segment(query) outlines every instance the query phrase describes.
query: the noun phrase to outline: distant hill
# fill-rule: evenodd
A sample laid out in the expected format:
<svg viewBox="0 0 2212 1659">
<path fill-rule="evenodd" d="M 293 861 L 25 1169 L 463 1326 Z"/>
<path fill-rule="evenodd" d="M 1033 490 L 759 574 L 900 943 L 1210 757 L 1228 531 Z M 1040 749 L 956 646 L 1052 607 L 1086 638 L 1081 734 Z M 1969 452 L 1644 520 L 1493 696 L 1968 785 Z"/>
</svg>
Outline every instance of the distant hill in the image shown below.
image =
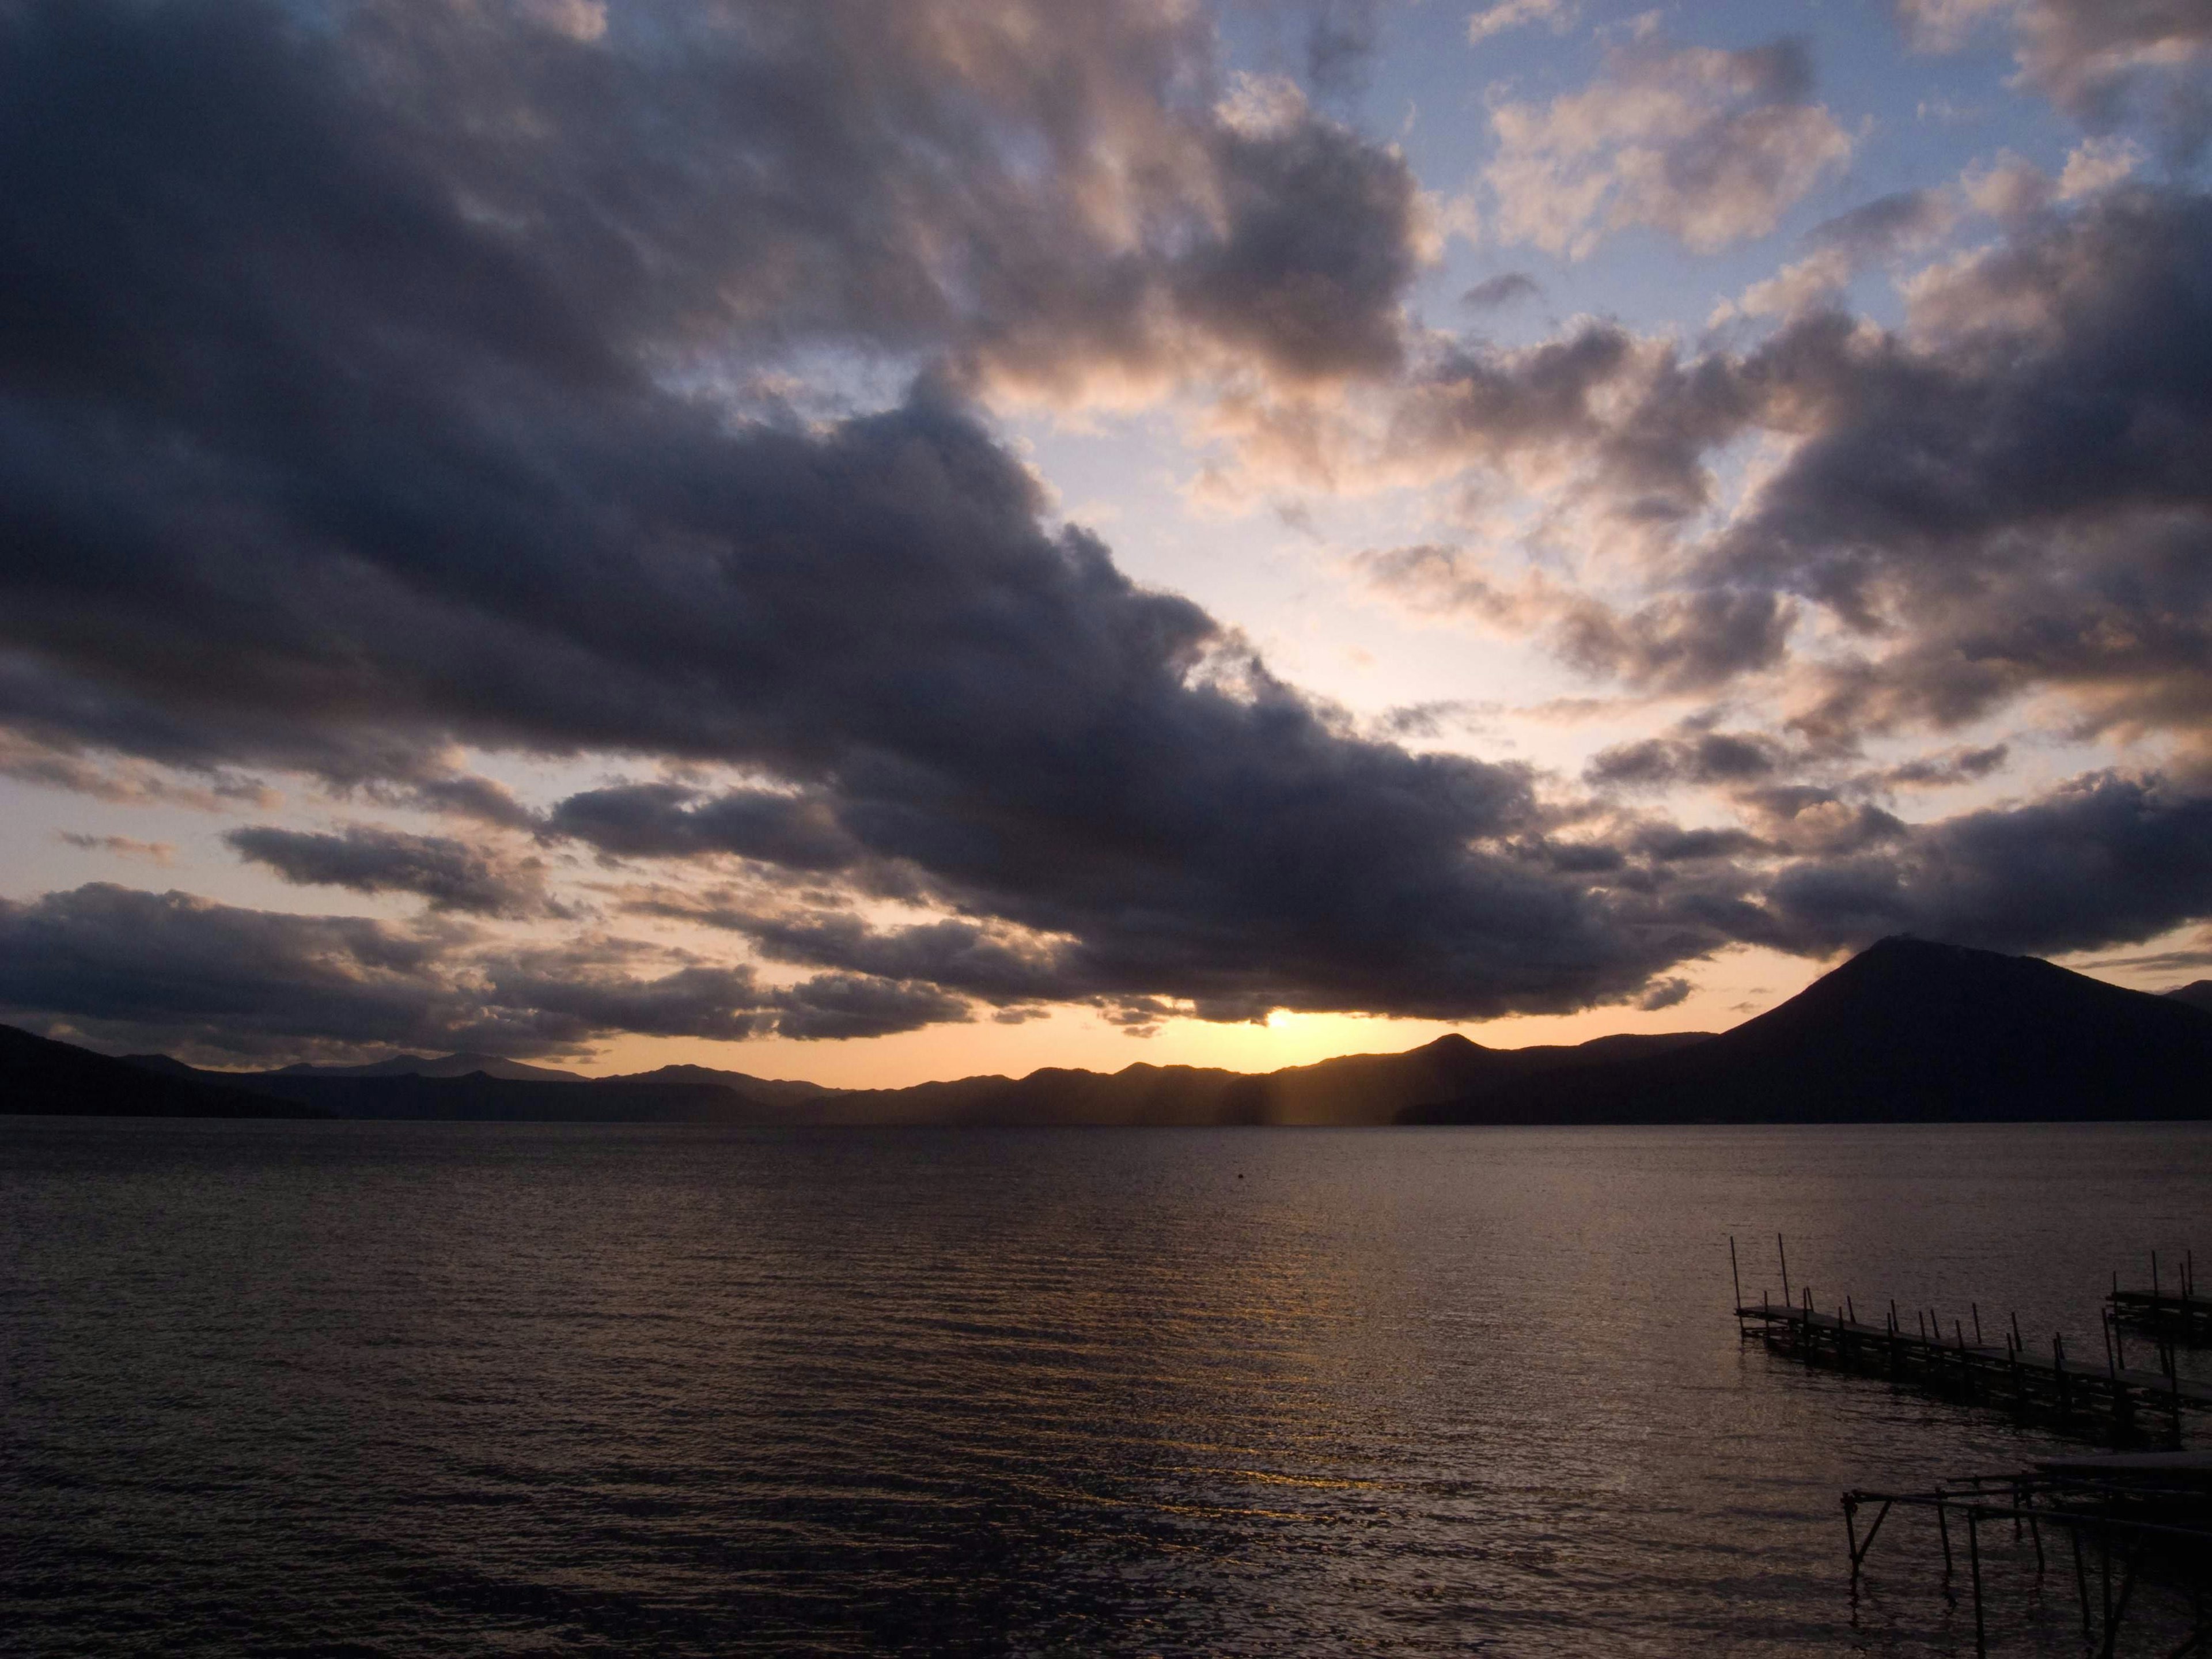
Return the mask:
<svg viewBox="0 0 2212 1659">
<path fill-rule="evenodd" d="M 167 1056 L 132 1056 L 126 1063 L 85 1057 L 157 1079 L 345 1117 L 504 1121 L 680 1121 L 793 1125 L 1387 1125 L 1406 1107 L 1452 1098 L 1474 1088 L 1545 1070 L 1597 1065 L 1625 1054 L 1657 1054 L 1707 1039 L 1701 1034 L 1606 1037 L 1583 1045 L 1492 1050 L 1454 1034 L 1402 1054 L 1351 1055 L 1264 1074 L 1139 1062 L 1112 1073 L 1048 1067 L 1018 1079 L 988 1075 L 892 1090 L 846 1091 L 686 1065 L 600 1079 L 501 1076 L 484 1068 L 453 1077 L 414 1068 L 448 1064 L 406 1056 L 361 1067 L 290 1066 L 279 1071 L 243 1073 L 199 1072 Z M 67 1110 L 66 1103 L 20 1109 Z"/>
<path fill-rule="evenodd" d="M 610 1079 L 556 1083 L 496 1077 L 479 1072 L 458 1078 L 410 1073 L 333 1077 L 275 1072 L 233 1075 L 233 1088 L 244 1094 L 296 1103 L 322 1115 L 359 1119 L 507 1121 L 769 1123 L 785 1120 L 778 1109 L 732 1090 L 711 1084 Z"/>
<path fill-rule="evenodd" d="M 1898 938 L 1881 940 L 1777 1008 L 1705 1042 L 1674 1052 L 1512 1079 L 1440 1105 L 1408 1108 L 1401 1121 L 1431 1123 L 1877 1121 L 2185 1119 L 2212 1117 L 2212 1016 L 2177 1000 L 2124 989 L 2034 959 Z"/>
<path fill-rule="evenodd" d="M 433 1078 L 459 1078 L 478 1073 L 506 1080 L 580 1084 L 588 1080 L 580 1074 L 565 1070 L 537 1066 L 493 1055 L 458 1053 L 434 1057 L 403 1054 L 380 1061 L 349 1066 L 297 1064 L 283 1068 L 274 1075 L 325 1078 L 417 1076 Z"/>
<path fill-rule="evenodd" d="M 2212 980 L 2199 980 L 2185 985 L 2169 989 L 2162 994 L 2166 997 L 2212 1013 Z"/>
<path fill-rule="evenodd" d="M 1490 1082 L 1544 1070 L 1591 1064 L 1621 1054 L 1660 1052 L 1705 1040 L 1705 1034 L 1613 1036 L 1579 1045 L 1493 1050 L 1451 1034 L 1401 1054 L 1348 1055 L 1264 1074 L 1138 1062 L 1113 1073 L 1046 1067 L 1021 1078 L 984 1076 L 880 1091 L 854 1091 L 815 1104 L 817 1121 L 1095 1126 L 1388 1125 L 1407 1106 L 1447 1099 Z"/>
<path fill-rule="evenodd" d="M 777 1103 L 795 1103 L 847 1091 L 810 1081 L 761 1079 L 745 1073 L 686 1064 L 665 1066 L 647 1073 L 628 1074 L 600 1080 L 604 1083 L 708 1085 L 734 1090 L 757 1101 Z"/>
<path fill-rule="evenodd" d="M 0 1115 L 63 1114 L 83 1115 L 305 1117 L 326 1115 L 310 1104 L 265 1098 L 212 1081 L 173 1061 L 157 1072 L 0 1024 Z"/>
</svg>

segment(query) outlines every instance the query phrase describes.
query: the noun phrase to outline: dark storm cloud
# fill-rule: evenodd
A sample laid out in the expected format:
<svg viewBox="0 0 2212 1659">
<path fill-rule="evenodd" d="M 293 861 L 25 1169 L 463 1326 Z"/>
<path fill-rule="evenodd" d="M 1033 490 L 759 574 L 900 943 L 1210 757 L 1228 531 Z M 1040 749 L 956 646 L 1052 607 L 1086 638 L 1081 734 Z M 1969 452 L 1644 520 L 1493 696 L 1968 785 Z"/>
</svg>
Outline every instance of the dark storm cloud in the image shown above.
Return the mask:
<svg viewBox="0 0 2212 1659">
<path fill-rule="evenodd" d="M 1844 792 L 1746 783 L 1747 842 L 1638 826 L 1570 848 L 1531 771 L 1371 741 L 1273 678 L 1199 606 L 1133 585 L 1093 537 L 1050 530 L 1042 489 L 963 401 L 993 381 L 1077 396 L 1099 379 L 1177 380 L 1231 360 L 1285 386 L 1401 372 L 1419 216 L 1405 162 L 1273 87 L 1223 84 L 1200 18 L 1176 7 L 839 3 L 611 9 L 366 3 L 305 21 L 258 3 L 0 3 L 0 762 L 134 787 L 129 766 L 177 768 L 211 793 L 254 767 L 312 773 L 345 798 L 435 808 L 625 858 L 749 860 L 771 897 L 721 918 L 767 959 L 820 970 L 801 983 L 606 947 L 501 951 L 445 921 L 407 929 L 83 888 L 0 915 L 8 1007 L 165 1043 L 453 1045 L 544 1054 L 619 1030 L 701 1036 L 866 1035 L 1056 999 L 1243 1019 L 1282 1006 L 1468 1018 L 1633 997 L 1680 961 L 1744 938 L 1815 950 L 1892 911 L 1938 916 L 1969 854 L 1986 868 L 1973 908 L 2069 939 L 2087 926 L 2007 896 L 2008 817 L 1914 830 Z M 1810 319 L 1744 355 L 1694 358 L 1603 323 L 1522 352 L 1446 348 L 1406 377 L 1391 441 L 1415 457 L 1564 465 L 1636 537 L 1683 535 L 1714 502 L 1712 452 L 1756 428 L 1801 441 L 1723 535 L 1652 567 L 1650 592 L 1615 606 L 1493 588 L 1431 548 L 1392 571 L 1460 583 L 1459 604 L 1546 629 L 1571 662 L 1662 694 L 1783 668 L 1794 623 L 1814 609 L 1856 633 L 1805 716 L 1803 742 L 1834 755 L 1884 721 L 1957 721 L 2044 683 L 2081 688 L 2110 719 L 2200 721 L 2206 702 L 2206 213 L 2202 203 L 2140 194 L 2030 224 L 2011 245 L 1919 285 L 1909 336 Z M 453 902 L 487 891 L 425 851 L 264 832 L 257 857 Z M 751 782 L 609 785 L 534 814 L 459 760 L 472 748 Z M 799 364 L 830 386 L 923 368 L 896 408 L 834 420 L 775 410 L 774 371 Z M 1786 59 L 1675 56 L 1674 67 L 1797 100 Z M 2186 878 L 2114 908 L 2106 936 L 2204 911 Z M 896 890 L 956 918 L 903 927 L 849 921 L 836 901 Z M 1759 222 L 1779 196 L 1677 202 L 1696 237 Z M 1787 183 L 1826 167 L 1834 136 L 1796 103 Z M 2013 817 L 2070 823 L 2071 797 Z"/>
<path fill-rule="evenodd" d="M 837 823 L 831 804 L 818 795 L 804 797 L 758 790 L 733 791 L 714 796 L 677 784 L 621 785 L 579 793 L 562 799 L 539 822 L 542 834 L 585 842 L 603 853 L 624 857 L 691 857 L 722 852 L 800 870 L 827 872 L 848 870 L 863 860 L 866 851 Z"/>
<path fill-rule="evenodd" d="M 1817 319 L 1788 331 L 1741 367 L 1771 410 L 1789 412 L 1809 434 L 1709 555 L 1708 580 L 1790 591 L 1816 602 L 1881 649 L 1835 665 L 1806 725 L 1830 733 L 1917 721 L 1948 726 L 1974 718 L 2039 684 L 2070 690 L 2096 717 L 2203 729 L 2212 703 L 2212 201 L 2130 191 L 2032 232 L 1923 284 L 1914 296 L 1917 340 L 1862 337 L 1841 319 Z"/>
<path fill-rule="evenodd" d="M 652 913 L 693 920 L 744 934 L 764 959 L 820 967 L 880 980 L 927 982 L 1000 1004 L 1089 998 L 1109 988 L 1092 978 L 1080 951 L 1066 941 L 1036 940 L 959 918 L 880 929 L 849 913 L 831 910 L 771 913 L 711 903 L 645 907 Z"/>
<path fill-rule="evenodd" d="M 248 826 L 227 832 L 223 839 L 243 858 L 267 866 L 289 882 L 306 885 L 332 885 L 363 893 L 404 892 L 422 896 L 435 909 L 493 916 L 519 917 L 548 913 L 543 868 L 534 861 L 506 860 L 454 838 L 417 836 L 365 824 L 351 824 L 335 834 L 295 831 L 272 826 Z"/>
<path fill-rule="evenodd" d="M 16 1023 L 59 1020 L 118 1044 L 179 1044 L 240 1053 L 289 1052 L 299 1043 L 434 1043 L 447 1030 L 453 1010 L 438 969 L 454 939 L 359 918 L 308 917 L 236 908 L 176 893 L 155 895 L 99 883 L 25 903 L 0 902 L 0 1005 Z"/>
<path fill-rule="evenodd" d="M 1272 93 L 1224 113 L 1160 92 L 1191 69 L 1184 33 L 1147 9 L 1041 10 L 1007 31 L 967 9 L 794 7 L 708 38 L 674 8 L 649 43 L 625 9 L 600 40 L 575 40 L 496 8 L 362 7 L 315 31 L 258 5 L 22 4 L 0 15 L 0 154 L 22 186 L 1 196 L 0 657 L 5 709 L 87 742 L 193 765 L 259 762 L 320 769 L 339 787 L 503 814 L 501 795 L 453 772 L 454 745 L 732 764 L 773 780 L 779 793 L 589 792 L 556 808 L 545 833 L 662 855 L 720 849 L 806 874 L 895 865 L 951 907 L 1081 946 L 1085 981 L 1182 997 L 1227 1018 L 1280 1005 L 1461 1015 L 1580 1006 L 1715 942 L 1709 926 L 1638 921 L 1506 845 L 1541 816 L 1527 771 L 1360 741 L 1246 658 L 1198 606 L 1134 586 L 1087 535 L 1046 532 L 1037 483 L 933 378 L 898 409 L 811 428 L 754 422 L 670 390 L 734 339 L 925 341 L 968 363 L 1005 356 L 1030 327 L 1058 332 L 1062 357 L 1142 362 L 1158 340 L 1115 335 L 1109 299 L 1301 378 L 1389 365 L 1414 204 L 1403 162 Z M 1054 216 L 1109 185 L 1084 158 L 1103 138 L 1158 161 L 1168 230 L 1110 258 Z M 871 993 L 775 1011 L 820 1030 L 906 1018 Z M 1063 258 L 1113 292 L 1061 284 Z"/>
<path fill-rule="evenodd" d="M 934 988 L 829 973 L 789 985 L 763 985 L 749 967 L 668 963 L 640 947 L 581 939 L 554 949 L 515 950 L 453 925 L 410 927 L 363 918 L 301 915 L 232 907 L 176 891 L 160 895 L 98 883 L 26 903 L 0 901 L 0 1018 L 84 1036 L 108 1048 L 164 1049 L 234 1060 L 343 1053 L 392 1047 L 534 1054 L 566 1051 L 619 1032 L 731 1040 L 766 1034 L 825 1039 L 878 1035 L 968 1017 L 964 1001 Z"/>
<path fill-rule="evenodd" d="M 1978 748 L 1962 748 L 1896 764 L 1866 775 L 1861 781 L 1863 787 L 1881 790 L 1942 787 L 1975 781 L 1998 770 L 2010 757 L 2010 745 L 2001 744 Z"/>
<path fill-rule="evenodd" d="M 1748 832 L 1736 829 L 1681 829 L 1669 824 L 1637 830 L 1628 838 L 1629 848 L 1638 855 L 1659 863 L 1683 863 L 1737 859 L 1770 850 L 1765 843 Z"/>
<path fill-rule="evenodd" d="M 2153 779 L 2088 777 L 2028 805 L 1976 812 L 1898 833 L 1881 848 L 1796 864 L 1777 878 L 1769 897 L 1778 919 L 1777 940 L 1790 948 L 1835 949 L 1896 932 L 2007 951 L 2047 953 L 2147 939 L 2212 908 L 2212 799 Z"/>
<path fill-rule="evenodd" d="M 1416 186 L 1401 158 L 1369 144 L 1347 130 L 1300 112 L 1251 131 L 1230 128 L 1216 142 L 1226 233 L 1188 257 L 1174 285 L 1181 310 L 1216 337 L 1300 377 L 1386 373 L 1397 368 L 1403 351 L 1398 301 L 1415 274 Z"/>
<path fill-rule="evenodd" d="M 1652 600 L 1626 615 L 1594 603 L 1574 605 L 1558 630 L 1559 649 L 1568 662 L 1592 674 L 1608 676 L 1642 689 L 1669 692 L 1701 691 L 1745 672 L 1780 663 L 1796 615 L 1795 608 L 1770 591 L 1712 589 L 1692 595 Z"/>
<path fill-rule="evenodd" d="M 1787 669 L 1799 737 L 1835 753 L 1877 732 L 1963 726 L 2035 690 L 2061 691 L 2087 728 L 2133 725 L 2180 732 L 2202 746 L 2212 717 L 2212 199 L 2125 187 L 2067 211 L 2031 216 L 2005 241 L 1926 271 L 1909 286 L 1909 325 L 1885 331 L 1830 310 L 1803 316 L 1747 351 L 1680 358 L 1673 347 L 1601 323 L 1516 353 L 1458 348 L 1407 383 L 1392 431 L 1392 449 L 1481 468 L 1533 467 L 1605 532 L 1644 542 L 1649 597 L 1617 605 L 1580 596 L 1545 605 L 1412 550 L 1373 566 L 1377 586 L 1495 623 L 1545 631 L 1577 666 L 1650 690 L 1696 691 L 1746 673 Z M 1748 436 L 1781 440 L 1784 457 L 1720 532 L 1701 539 L 1686 531 L 1716 499 L 1712 456 Z M 1854 243 L 1891 235 L 1919 210 L 1899 201 L 1832 232 Z M 1833 625 L 1817 649 L 1790 656 L 1791 626 L 1809 611 Z"/>
<path fill-rule="evenodd" d="M 1717 357 L 1682 363 L 1669 343 L 1640 338 L 1615 323 L 1583 321 L 1562 337 L 1511 351 L 1462 340 L 1441 351 L 1409 378 L 1399 398 L 1386 445 L 1389 453 L 1505 468 L 1532 456 L 1572 474 L 1583 489 L 1626 524 L 1668 524 L 1688 518 L 1711 503 L 1713 489 L 1705 452 L 1738 434 L 1759 409 L 1757 392 L 1730 360 Z"/>
<path fill-rule="evenodd" d="M 1583 781 L 1601 791 L 1662 791 L 1684 786 L 1717 788 L 1758 817 L 1796 817 L 1808 805 L 1960 786 L 1986 777 L 2003 764 L 2011 751 L 2007 744 L 1956 749 L 1890 765 L 1840 773 L 1839 763 L 1847 759 L 1760 732 L 1718 730 L 1703 718 L 1684 721 L 1667 735 L 1601 750 L 1583 769 Z M 1811 774 L 1828 777 L 1828 784 L 1788 781 Z"/>
<path fill-rule="evenodd" d="M 860 975 L 820 975 L 781 996 L 775 1025 L 780 1035 L 798 1039 L 849 1039 L 884 1036 L 939 1023 L 964 1021 L 969 1017 L 965 1001 L 930 986 L 894 983 Z"/>
<path fill-rule="evenodd" d="M 1762 732 L 1701 730 L 1674 737 L 1648 739 L 1602 750 L 1585 768 L 1585 780 L 1600 787 L 1662 788 L 1681 784 L 1735 784 L 1769 777 L 1788 763 L 1787 748 L 1780 740 Z"/>
</svg>

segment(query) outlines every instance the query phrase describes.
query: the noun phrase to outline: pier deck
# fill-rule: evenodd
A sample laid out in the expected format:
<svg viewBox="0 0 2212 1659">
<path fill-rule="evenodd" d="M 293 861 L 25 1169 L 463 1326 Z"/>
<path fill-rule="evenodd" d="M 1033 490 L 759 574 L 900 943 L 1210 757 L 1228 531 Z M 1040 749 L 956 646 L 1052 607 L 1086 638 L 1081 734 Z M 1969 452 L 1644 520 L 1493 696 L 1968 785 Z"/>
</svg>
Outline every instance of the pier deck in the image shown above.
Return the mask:
<svg viewBox="0 0 2212 1659">
<path fill-rule="evenodd" d="M 2212 1298 L 2199 1295 L 2194 1275 L 2193 1252 L 2185 1254 L 2179 1265 L 2178 1293 L 2167 1294 L 2161 1281 L 2157 1252 L 2150 1253 L 2150 1291 L 2122 1290 L 2116 1272 L 2111 1293 L 2105 1298 L 2109 1319 L 2149 1330 L 2164 1340 L 2197 1347 L 2212 1343 Z"/>
<path fill-rule="evenodd" d="M 1847 1306 L 1828 1314 L 1809 1306 L 1760 1303 L 1738 1305 L 1740 1328 L 1760 1337 L 1769 1347 L 1815 1366 L 1887 1378 L 1979 1404 L 2021 1409 L 2086 1427 L 2106 1424 L 2125 1435 L 2156 1431 L 2162 1419 L 2178 1438 L 2184 1412 L 2212 1412 L 2212 1385 L 2182 1376 L 2172 1364 L 2170 1351 L 2160 1348 L 2160 1370 L 2127 1367 L 2110 1346 L 2102 1363 L 2067 1356 L 2063 1339 L 2054 1337 L 2049 1355 L 2032 1352 L 2008 1329 L 2001 1346 L 1968 1340 L 1960 1321 L 1949 1337 L 1929 1332 L 1923 1319 L 1917 1331 L 1905 1329 L 1893 1310 L 1882 1325 L 1857 1321 Z"/>
</svg>

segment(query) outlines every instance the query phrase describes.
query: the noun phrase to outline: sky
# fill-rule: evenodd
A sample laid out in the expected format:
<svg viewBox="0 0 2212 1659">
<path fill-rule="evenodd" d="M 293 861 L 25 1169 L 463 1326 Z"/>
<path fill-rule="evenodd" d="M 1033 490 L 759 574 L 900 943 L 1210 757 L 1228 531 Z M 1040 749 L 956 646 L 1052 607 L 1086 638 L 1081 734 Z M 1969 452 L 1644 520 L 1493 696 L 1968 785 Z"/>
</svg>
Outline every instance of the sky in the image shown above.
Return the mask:
<svg viewBox="0 0 2212 1659">
<path fill-rule="evenodd" d="M 2212 8 L 2200 0 L 1917 0 L 1631 7 L 1553 0 L 0 0 L 0 1020 L 95 1047 L 234 1067 L 468 1048 L 611 1073 L 680 1060 L 851 1086 L 1139 1060 L 1261 1069 L 1462 1033 L 1495 1045 L 1734 1025 L 1888 933 L 2040 956 L 2147 990 L 2203 977 L 2212 956 Z"/>
</svg>

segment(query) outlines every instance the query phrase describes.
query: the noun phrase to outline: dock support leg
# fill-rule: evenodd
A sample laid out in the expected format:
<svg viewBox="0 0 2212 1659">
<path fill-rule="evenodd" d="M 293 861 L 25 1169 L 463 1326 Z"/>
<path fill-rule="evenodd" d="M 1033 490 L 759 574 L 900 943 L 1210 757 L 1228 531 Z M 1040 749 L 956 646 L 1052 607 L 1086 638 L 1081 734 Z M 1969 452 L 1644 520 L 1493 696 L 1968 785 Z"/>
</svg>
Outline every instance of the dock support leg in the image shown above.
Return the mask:
<svg viewBox="0 0 2212 1659">
<path fill-rule="evenodd" d="M 1987 1650 L 1984 1613 L 1982 1584 L 1978 1558 L 1978 1522 L 1975 1512 L 1970 1508 L 1966 1514 L 1977 1654 L 1978 1659 L 1986 1659 Z"/>
<path fill-rule="evenodd" d="M 1741 1293 L 1735 1240 L 1731 1234 L 1729 1240 L 1732 1284 L 1735 1293 L 1734 1307 L 1737 1310 L 1737 1320 L 1740 1340 L 1744 1334 L 1744 1323 L 1741 1311 L 1744 1305 Z"/>
<path fill-rule="evenodd" d="M 2083 1635 L 2086 1642 L 2093 1630 L 2082 1555 L 2080 1528 L 2078 1525 L 2069 1525 L 2066 1528 L 2071 1543 Z"/>
<path fill-rule="evenodd" d="M 2124 1557 L 2122 1584 L 2117 1602 L 2107 1611 L 2106 1626 L 2101 1653 L 2103 1659 L 2112 1659 L 2117 1651 L 2118 1632 L 2124 1619 L 2136 1580 L 2134 1551 L 2130 1549 Z"/>
</svg>

